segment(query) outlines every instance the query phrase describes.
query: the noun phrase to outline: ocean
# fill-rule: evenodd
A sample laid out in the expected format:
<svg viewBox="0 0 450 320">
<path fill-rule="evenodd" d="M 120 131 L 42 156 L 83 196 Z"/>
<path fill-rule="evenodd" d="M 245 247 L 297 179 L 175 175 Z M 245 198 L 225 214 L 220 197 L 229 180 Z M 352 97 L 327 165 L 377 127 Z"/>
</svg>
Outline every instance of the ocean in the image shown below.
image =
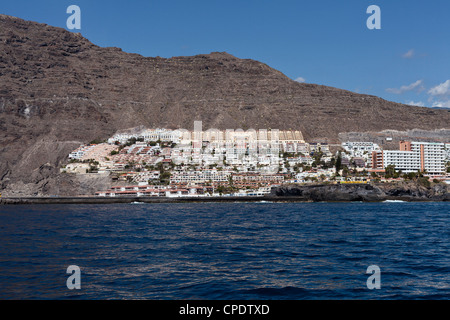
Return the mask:
<svg viewBox="0 0 450 320">
<path fill-rule="evenodd" d="M 322 203 L 240 203 L 229 203 L 68 205 L 20 205 L 0 206 L 0 299 L 177 299 L 238 300 L 357 299 L 450 299 L 450 205 L 444 202 Z M 79 266 L 79 289 L 69 289 L 67 268 L 72 265 Z M 367 267 L 378 266 L 379 289 L 369 289 Z"/>
</svg>

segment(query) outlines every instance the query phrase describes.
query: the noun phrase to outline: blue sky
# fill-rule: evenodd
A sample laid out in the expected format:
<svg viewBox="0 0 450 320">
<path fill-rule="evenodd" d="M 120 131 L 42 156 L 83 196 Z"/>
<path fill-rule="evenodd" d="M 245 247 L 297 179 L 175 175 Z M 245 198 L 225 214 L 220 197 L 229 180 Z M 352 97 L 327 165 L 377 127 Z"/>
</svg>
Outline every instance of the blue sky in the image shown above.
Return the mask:
<svg viewBox="0 0 450 320">
<path fill-rule="evenodd" d="M 240 58 L 251 58 L 265 63 L 295 80 L 331 86 L 357 92 L 379 96 L 388 100 L 411 104 L 450 108 L 450 0 L 421 1 L 379 0 L 320 0 L 316 1 L 216 0 L 167 1 L 157 0 L 136 1 L 32 0 L 1 1 L 0 13 L 65 28 L 68 16 L 66 10 L 69 5 L 78 5 L 81 9 L 81 30 L 75 30 L 97 45 L 119 47 L 128 52 L 138 53 L 144 56 L 156 56 L 167 57 L 192 55 L 217 51 L 225 51 Z M 370 15 L 365 12 L 369 5 L 378 5 L 381 10 L 381 30 L 369 30 L 365 24 Z"/>
</svg>

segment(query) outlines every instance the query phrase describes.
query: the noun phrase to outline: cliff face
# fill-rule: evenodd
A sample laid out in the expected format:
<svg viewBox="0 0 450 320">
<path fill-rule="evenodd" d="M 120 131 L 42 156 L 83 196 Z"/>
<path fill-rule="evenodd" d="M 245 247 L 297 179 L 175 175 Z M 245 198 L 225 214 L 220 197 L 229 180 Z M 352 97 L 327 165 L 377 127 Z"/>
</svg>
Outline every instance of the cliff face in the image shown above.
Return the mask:
<svg viewBox="0 0 450 320">
<path fill-rule="evenodd" d="M 29 194 L 46 194 L 57 189 L 50 185 L 62 179 L 57 178 L 59 164 L 66 159 L 68 153 L 79 145 L 98 138 L 107 138 L 118 130 L 138 126 L 193 129 L 193 120 L 202 120 L 205 128 L 233 129 L 264 128 L 301 129 L 306 139 L 321 138 L 336 142 L 339 132 L 358 131 L 379 131 L 385 129 L 405 130 L 414 128 L 429 129 L 449 128 L 450 111 L 413 107 L 386 101 L 377 97 L 358 94 L 330 87 L 295 82 L 261 62 L 238 58 L 226 53 L 213 53 L 189 57 L 153 58 L 123 52 L 117 48 L 100 48 L 81 36 L 61 29 L 0 14 L 0 188 L 12 192 L 26 185 Z"/>
<path fill-rule="evenodd" d="M 380 188 L 369 185 L 336 185 L 290 185 L 278 187 L 271 190 L 271 195 L 278 197 L 293 197 L 307 201 L 313 201 L 317 202 L 324 201 L 383 201 L 386 197 L 385 193 Z"/>
</svg>

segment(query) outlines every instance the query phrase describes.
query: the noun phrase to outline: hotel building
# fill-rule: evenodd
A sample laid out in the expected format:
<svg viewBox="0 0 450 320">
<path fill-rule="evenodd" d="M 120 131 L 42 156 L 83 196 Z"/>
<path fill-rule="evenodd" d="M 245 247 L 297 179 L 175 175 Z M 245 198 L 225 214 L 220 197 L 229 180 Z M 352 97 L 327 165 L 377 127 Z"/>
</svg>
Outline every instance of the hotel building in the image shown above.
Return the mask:
<svg viewBox="0 0 450 320">
<path fill-rule="evenodd" d="M 420 142 L 400 141 L 399 146 L 399 150 L 394 150 L 372 151 L 372 169 L 384 169 L 389 165 L 393 165 L 397 171 L 401 170 L 403 173 L 407 173 L 421 171 L 425 171 L 429 174 L 441 174 L 445 172 L 445 166 L 446 152 L 444 143 L 426 142 Z"/>
</svg>

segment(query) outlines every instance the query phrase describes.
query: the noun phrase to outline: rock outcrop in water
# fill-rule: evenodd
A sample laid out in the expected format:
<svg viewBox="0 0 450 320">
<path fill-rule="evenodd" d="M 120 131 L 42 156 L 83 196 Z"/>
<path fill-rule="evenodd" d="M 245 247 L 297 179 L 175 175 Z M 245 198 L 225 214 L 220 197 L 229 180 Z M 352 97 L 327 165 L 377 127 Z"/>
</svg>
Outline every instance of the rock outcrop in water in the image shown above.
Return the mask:
<svg viewBox="0 0 450 320">
<path fill-rule="evenodd" d="M 388 199 L 397 198 L 401 198 L 407 200 L 414 200 L 421 201 L 419 200 L 444 201 L 450 201 L 450 185 L 443 183 L 432 183 L 428 186 L 417 182 L 410 181 L 408 182 L 386 183 L 381 184 L 378 186 L 386 195 Z"/>
<path fill-rule="evenodd" d="M 289 185 L 273 188 L 271 192 L 271 197 L 277 198 L 279 197 L 294 198 L 305 201 L 365 201 L 369 202 L 374 201 L 397 200 L 412 201 L 450 201 L 450 186 L 443 183 L 433 184 L 427 187 L 414 182 L 400 182 L 396 183 L 360 184 L 297 185 Z"/>
</svg>

